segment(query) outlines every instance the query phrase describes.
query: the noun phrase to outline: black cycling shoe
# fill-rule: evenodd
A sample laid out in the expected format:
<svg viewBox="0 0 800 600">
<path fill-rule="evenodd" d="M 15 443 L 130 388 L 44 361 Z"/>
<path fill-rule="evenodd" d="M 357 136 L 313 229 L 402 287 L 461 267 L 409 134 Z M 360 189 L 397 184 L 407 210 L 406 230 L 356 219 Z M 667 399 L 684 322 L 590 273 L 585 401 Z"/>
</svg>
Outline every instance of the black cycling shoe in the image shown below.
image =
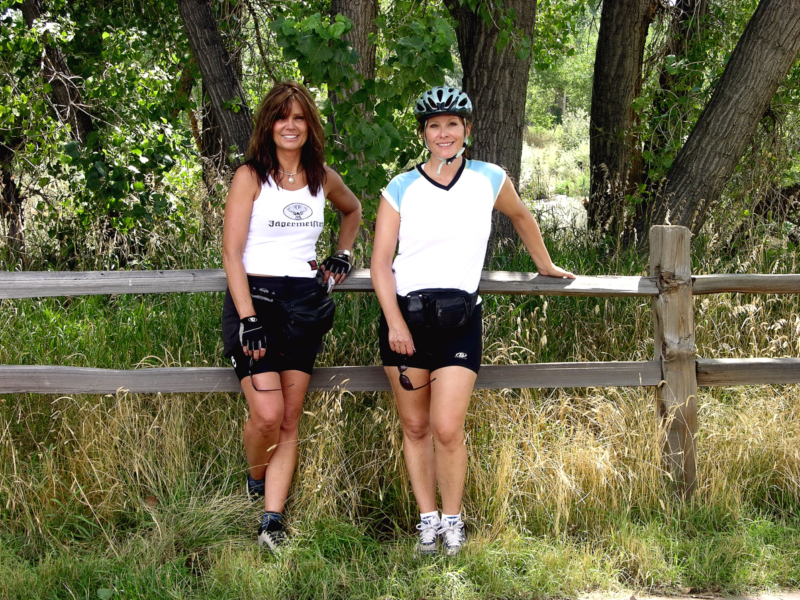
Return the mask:
<svg viewBox="0 0 800 600">
<path fill-rule="evenodd" d="M 256 500 L 260 498 L 264 498 L 265 492 L 265 480 L 254 480 L 248 474 L 246 487 L 247 493 L 248 498 L 252 501 Z"/>
</svg>

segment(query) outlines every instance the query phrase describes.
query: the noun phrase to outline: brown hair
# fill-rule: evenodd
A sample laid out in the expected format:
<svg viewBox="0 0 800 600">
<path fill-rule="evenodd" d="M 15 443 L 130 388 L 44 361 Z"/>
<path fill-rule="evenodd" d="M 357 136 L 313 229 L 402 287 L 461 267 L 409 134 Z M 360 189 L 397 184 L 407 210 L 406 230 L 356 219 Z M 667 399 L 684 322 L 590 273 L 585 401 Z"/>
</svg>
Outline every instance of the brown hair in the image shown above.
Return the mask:
<svg viewBox="0 0 800 600">
<path fill-rule="evenodd" d="M 298 102 L 304 114 L 308 128 L 308 138 L 301 150 L 301 164 L 305 172 L 309 189 L 312 195 L 317 195 L 326 180 L 324 152 L 324 131 L 319 112 L 311 95 L 305 87 L 295 82 L 280 82 L 273 87 L 262 101 L 256 113 L 254 130 L 249 143 L 247 165 L 255 171 L 262 185 L 268 182 L 268 176 L 277 181 L 279 166 L 273 134 L 274 123 L 277 119 L 288 117 L 294 99 Z"/>
<path fill-rule="evenodd" d="M 459 115 L 455 113 L 441 113 L 433 116 L 453 116 L 457 117 L 462 120 L 465 125 L 465 139 L 466 137 L 466 127 L 472 127 L 472 122 L 470 118 Z M 424 141 L 424 136 L 427 120 L 431 117 L 417 122 L 417 131 Z"/>
</svg>

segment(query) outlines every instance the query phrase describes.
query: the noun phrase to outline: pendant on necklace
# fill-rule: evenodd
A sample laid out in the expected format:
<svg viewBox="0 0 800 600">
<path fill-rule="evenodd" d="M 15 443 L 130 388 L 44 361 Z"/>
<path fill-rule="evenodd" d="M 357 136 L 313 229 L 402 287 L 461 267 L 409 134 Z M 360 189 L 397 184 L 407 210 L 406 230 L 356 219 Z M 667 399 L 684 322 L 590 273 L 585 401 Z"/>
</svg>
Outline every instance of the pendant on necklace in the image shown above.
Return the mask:
<svg viewBox="0 0 800 600">
<path fill-rule="evenodd" d="M 294 175 L 290 175 L 288 179 L 288 183 L 291 184 L 292 184 L 296 181 L 295 180 L 293 176 Z"/>
</svg>

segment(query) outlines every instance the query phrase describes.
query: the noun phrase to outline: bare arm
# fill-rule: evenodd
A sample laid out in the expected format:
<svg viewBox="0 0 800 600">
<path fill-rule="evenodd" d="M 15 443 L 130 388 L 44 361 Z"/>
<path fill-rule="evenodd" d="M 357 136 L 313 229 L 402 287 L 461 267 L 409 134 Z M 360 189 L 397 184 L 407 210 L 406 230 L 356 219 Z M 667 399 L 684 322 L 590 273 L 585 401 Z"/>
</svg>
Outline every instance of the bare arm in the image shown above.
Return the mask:
<svg viewBox="0 0 800 600">
<path fill-rule="evenodd" d="M 226 200 L 223 235 L 223 263 L 230 292 L 240 319 L 256 314 L 250 294 L 246 271 L 242 259 L 248 233 L 253 204 L 260 190 L 260 184 L 254 171 L 247 167 L 241 167 L 236 171 Z M 259 356 L 263 356 L 265 350 L 261 350 Z M 246 355 L 251 353 L 245 349 Z"/>
<path fill-rule="evenodd" d="M 575 278 L 574 274 L 554 265 L 545 245 L 537 221 L 519 197 L 510 180 L 507 177 L 493 207 L 509 217 L 514 227 L 537 267 L 539 274 L 549 276 L 567 278 Z"/>
<path fill-rule="evenodd" d="M 341 177 L 334 171 L 326 166 L 327 177 L 324 190 L 326 197 L 342 213 L 342 219 L 337 247 L 337 250 L 351 250 L 361 223 L 362 209 L 360 201 L 344 183 Z M 338 274 L 335 280 L 337 284 L 344 280 L 347 274 Z M 330 276 L 326 272 L 325 282 Z"/>
<path fill-rule="evenodd" d="M 392 263 L 397 245 L 400 223 L 400 215 L 383 196 L 380 201 L 376 222 L 375 238 L 371 260 L 371 277 L 375 291 L 389 327 L 389 341 L 391 349 L 396 352 L 407 355 L 412 355 L 415 351 L 412 337 L 398 305 L 396 294 L 396 283 L 392 267 Z"/>
</svg>

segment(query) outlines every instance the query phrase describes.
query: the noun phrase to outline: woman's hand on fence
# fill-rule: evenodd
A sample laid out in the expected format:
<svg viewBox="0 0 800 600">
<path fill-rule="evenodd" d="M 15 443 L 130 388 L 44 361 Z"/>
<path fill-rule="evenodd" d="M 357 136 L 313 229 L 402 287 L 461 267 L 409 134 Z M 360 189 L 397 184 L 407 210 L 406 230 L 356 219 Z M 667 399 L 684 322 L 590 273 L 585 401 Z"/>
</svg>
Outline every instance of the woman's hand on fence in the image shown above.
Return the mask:
<svg viewBox="0 0 800 600">
<path fill-rule="evenodd" d="M 539 275 L 547 276 L 563 278 L 575 279 L 576 275 L 571 272 L 565 270 L 551 263 L 550 267 L 543 268 L 539 268 L 538 271 Z"/>
<path fill-rule="evenodd" d="M 341 253 L 337 253 L 330 256 L 323 261 L 320 268 L 324 276 L 324 282 L 327 283 L 332 276 L 335 284 L 342 283 L 352 269 L 348 255 Z"/>
</svg>

